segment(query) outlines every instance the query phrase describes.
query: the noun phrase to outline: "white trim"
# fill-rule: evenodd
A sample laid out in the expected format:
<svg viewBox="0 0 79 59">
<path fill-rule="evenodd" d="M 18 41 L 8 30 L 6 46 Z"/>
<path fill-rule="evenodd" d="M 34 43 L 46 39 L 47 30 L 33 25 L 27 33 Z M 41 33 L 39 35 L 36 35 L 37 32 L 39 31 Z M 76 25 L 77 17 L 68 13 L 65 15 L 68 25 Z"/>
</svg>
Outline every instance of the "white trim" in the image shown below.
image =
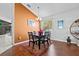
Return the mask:
<svg viewBox="0 0 79 59">
<path fill-rule="evenodd" d="M 20 43 L 16 43 L 13 45 L 17 45 L 27 42 L 29 42 L 29 40 L 25 40 L 27 41 L 18 42 Z"/>
<path fill-rule="evenodd" d="M 54 40 L 67 43 L 67 41 L 58 39 L 52 39 Z M 70 43 L 76 44 L 76 42 L 72 42 Z"/>
<path fill-rule="evenodd" d="M 12 21 L 12 43 L 14 46 L 14 39 L 15 39 L 14 35 L 15 31 L 14 33 L 14 28 L 15 18 L 14 11 L 13 12 L 13 17 L 14 17 Z M 14 9 L 15 5 L 14 3 L 13 8 L 13 10 L 15 10 L 15 7 Z"/>
<path fill-rule="evenodd" d="M 12 45 L 7 47 L 1 51 L 0 50 L 0 54 L 1 54 L 12 47 L 14 46 Z"/>
<path fill-rule="evenodd" d="M 79 46 L 79 40 L 77 40 L 77 46 Z"/>
<path fill-rule="evenodd" d="M 20 43 L 16 43 L 13 45 L 17 45 L 27 42 L 29 42 L 29 40 L 25 40 L 27 41 L 18 42 Z M 52 39 L 54 40 L 67 43 L 68 42 L 64 40 Z M 70 43 L 76 44 L 76 42 L 72 42 Z"/>
<path fill-rule="evenodd" d="M 18 45 L 29 41 L 30 40 L 25 40 L 27 41 L 20 42 L 13 45 L 7 47 L 1 51 L 0 50 L 0 54 L 1 54 L 12 47 L 16 45 Z"/>
</svg>

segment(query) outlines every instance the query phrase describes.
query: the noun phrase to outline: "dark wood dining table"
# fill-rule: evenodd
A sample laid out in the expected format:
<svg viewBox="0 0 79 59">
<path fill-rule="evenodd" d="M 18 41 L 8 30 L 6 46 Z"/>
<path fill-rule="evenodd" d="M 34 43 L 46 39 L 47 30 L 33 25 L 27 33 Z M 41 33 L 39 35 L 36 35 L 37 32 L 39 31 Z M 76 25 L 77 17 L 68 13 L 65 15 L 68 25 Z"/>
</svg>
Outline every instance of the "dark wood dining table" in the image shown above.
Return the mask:
<svg viewBox="0 0 79 59">
<path fill-rule="evenodd" d="M 38 45 L 40 50 L 40 46 L 42 39 L 43 37 L 44 39 L 45 35 L 34 35 L 38 40 Z"/>
</svg>

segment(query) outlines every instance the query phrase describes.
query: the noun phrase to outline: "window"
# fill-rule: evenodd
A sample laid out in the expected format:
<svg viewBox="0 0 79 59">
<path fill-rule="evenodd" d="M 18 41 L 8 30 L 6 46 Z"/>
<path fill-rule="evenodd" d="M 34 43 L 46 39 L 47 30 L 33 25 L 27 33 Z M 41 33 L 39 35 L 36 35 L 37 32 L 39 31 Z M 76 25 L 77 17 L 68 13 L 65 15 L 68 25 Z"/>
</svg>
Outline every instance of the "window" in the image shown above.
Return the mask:
<svg viewBox="0 0 79 59">
<path fill-rule="evenodd" d="M 34 27 L 35 25 L 35 21 L 33 19 L 29 19 L 28 21 L 28 25 Z"/>
<path fill-rule="evenodd" d="M 58 23 L 58 28 L 61 29 L 64 27 L 64 21 L 63 20 L 59 20 Z"/>
</svg>

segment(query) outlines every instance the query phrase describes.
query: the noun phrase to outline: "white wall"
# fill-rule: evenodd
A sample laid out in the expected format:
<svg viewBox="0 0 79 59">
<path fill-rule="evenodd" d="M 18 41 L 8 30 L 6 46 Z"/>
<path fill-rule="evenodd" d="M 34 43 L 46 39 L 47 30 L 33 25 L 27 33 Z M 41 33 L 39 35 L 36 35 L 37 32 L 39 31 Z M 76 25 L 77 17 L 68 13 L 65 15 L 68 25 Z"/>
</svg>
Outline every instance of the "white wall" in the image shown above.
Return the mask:
<svg viewBox="0 0 79 59">
<path fill-rule="evenodd" d="M 3 35 L 0 35 L 0 54 L 7 50 L 8 49 L 12 47 L 12 37 L 7 34 Z"/>
<path fill-rule="evenodd" d="M 43 18 L 43 20 L 48 19 L 52 19 L 53 21 L 52 34 L 52 38 L 53 40 L 66 41 L 68 35 L 69 37 L 70 35 L 72 42 L 76 43 L 77 40 L 70 34 L 69 28 L 72 23 L 79 18 L 79 8 L 75 8 L 75 9 L 65 11 L 58 14 L 53 15 Z M 63 19 L 64 21 L 64 28 L 63 29 L 59 29 L 57 25 L 57 21 Z M 52 10 L 52 12 L 53 12 L 53 11 Z"/>
<path fill-rule="evenodd" d="M 14 17 L 13 18 L 13 13 L 14 9 L 13 8 L 14 4 L 12 3 L 0 3 L 0 19 L 10 22 L 12 21 Z"/>
<path fill-rule="evenodd" d="M 11 27 L 12 25 L 12 35 L 13 33 L 13 28 L 14 24 L 13 26 L 14 14 L 14 4 L 12 3 L 0 3 L 0 19 L 1 19 L 8 22 L 12 23 Z M 1 35 L 0 36 L 0 53 L 4 52 L 5 51 L 9 48 L 12 47 L 13 43 L 13 38 L 11 34 L 10 36 L 8 32 L 7 34 Z"/>
</svg>

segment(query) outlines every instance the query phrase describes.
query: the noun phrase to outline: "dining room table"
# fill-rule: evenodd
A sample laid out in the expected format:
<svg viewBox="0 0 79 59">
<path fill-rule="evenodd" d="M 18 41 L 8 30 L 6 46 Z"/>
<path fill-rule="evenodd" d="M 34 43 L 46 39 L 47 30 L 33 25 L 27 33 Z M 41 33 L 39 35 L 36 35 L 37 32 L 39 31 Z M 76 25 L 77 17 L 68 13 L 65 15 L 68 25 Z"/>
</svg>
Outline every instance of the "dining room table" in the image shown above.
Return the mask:
<svg viewBox="0 0 79 59">
<path fill-rule="evenodd" d="M 45 35 L 33 35 L 38 39 L 38 43 L 39 49 L 40 49 L 42 38 L 44 39 L 45 37 Z"/>
</svg>

